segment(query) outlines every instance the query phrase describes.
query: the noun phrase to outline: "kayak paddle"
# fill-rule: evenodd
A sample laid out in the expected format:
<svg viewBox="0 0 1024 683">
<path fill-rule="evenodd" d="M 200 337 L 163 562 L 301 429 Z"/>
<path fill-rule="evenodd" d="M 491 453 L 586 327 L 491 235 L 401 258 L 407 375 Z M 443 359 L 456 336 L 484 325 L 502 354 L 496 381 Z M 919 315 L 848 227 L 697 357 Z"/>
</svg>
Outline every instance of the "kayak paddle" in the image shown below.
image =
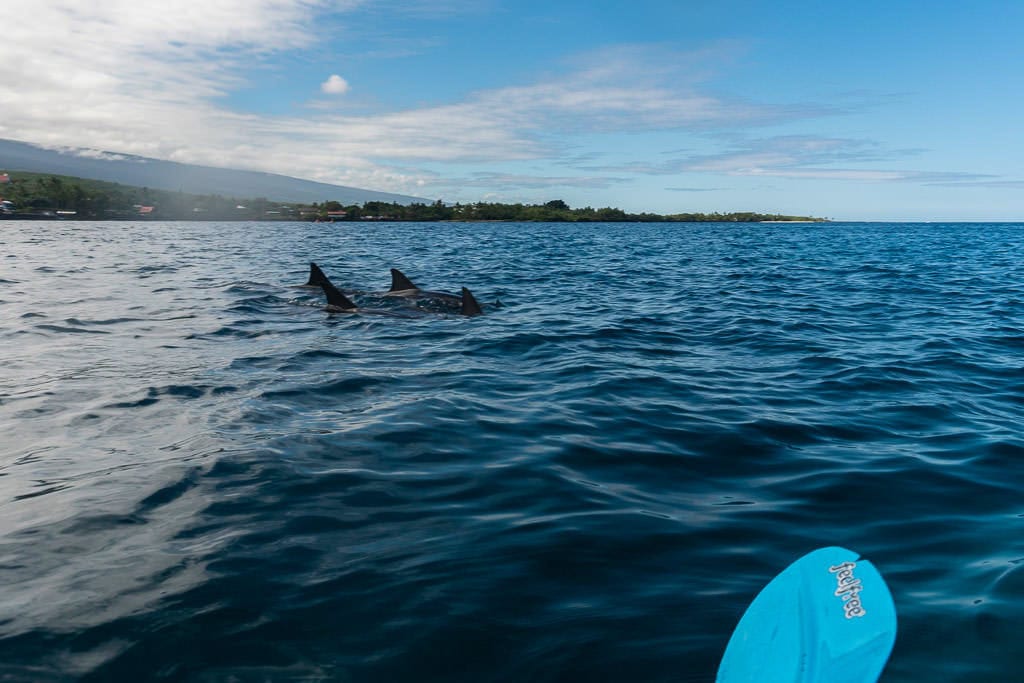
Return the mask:
<svg viewBox="0 0 1024 683">
<path fill-rule="evenodd" d="M 794 562 L 767 584 L 750 605 L 731 636 L 719 667 L 716 683 L 875 683 L 884 668 L 894 644 L 897 628 L 895 607 L 890 592 L 876 568 L 853 552 L 839 547 L 826 547 L 814 551 Z"/>
</svg>

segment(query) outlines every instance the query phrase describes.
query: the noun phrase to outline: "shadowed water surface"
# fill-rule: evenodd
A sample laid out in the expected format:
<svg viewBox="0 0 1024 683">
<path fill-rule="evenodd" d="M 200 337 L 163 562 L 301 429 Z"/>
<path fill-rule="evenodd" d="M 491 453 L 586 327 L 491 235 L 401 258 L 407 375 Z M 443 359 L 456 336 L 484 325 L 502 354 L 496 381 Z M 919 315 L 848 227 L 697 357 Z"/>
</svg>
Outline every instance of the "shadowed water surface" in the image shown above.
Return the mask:
<svg viewBox="0 0 1024 683">
<path fill-rule="evenodd" d="M 711 681 L 731 630 L 758 589 L 789 562 L 818 546 L 841 544 L 870 557 L 891 585 L 901 629 L 883 681 L 1024 681 L 1016 640 L 1024 611 L 1024 225 L 708 225 L 47 223 L 2 222 L 0 235 L 0 680 L 337 681 Z M 299 288 L 312 258 L 342 287 L 386 290 L 389 267 L 399 267 L 424 289 L 472 290 L 488 312 L 481 318 L 326 314 L 319 294 Z"/>
</svg>

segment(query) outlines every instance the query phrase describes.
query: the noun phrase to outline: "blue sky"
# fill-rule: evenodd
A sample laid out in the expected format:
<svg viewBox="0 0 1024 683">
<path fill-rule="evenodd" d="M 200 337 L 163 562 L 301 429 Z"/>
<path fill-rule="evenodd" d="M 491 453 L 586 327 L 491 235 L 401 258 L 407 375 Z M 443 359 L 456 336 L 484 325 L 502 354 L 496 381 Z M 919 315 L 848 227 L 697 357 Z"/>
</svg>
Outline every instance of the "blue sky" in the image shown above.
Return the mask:
<svg viewBox="0 0 1024 683">
<path fill-rule="evenodd" d="M 5 39 L 0 46 L 0 137 L 53 146 L 81 147 L 228 167 L 252 169 L 455 202 L 566 200 L 572 205 L 661 212 L 748 210 L 806 214 L 853 220 L 1024 220 L 1024 137 L 1021 133 L 1024 3 L 944 0 L 859 3 L 635 0 L 631 3 L 519 0 L 172 0 L 168 2 L 43 0 L 6 9 Z"/>
</svg>

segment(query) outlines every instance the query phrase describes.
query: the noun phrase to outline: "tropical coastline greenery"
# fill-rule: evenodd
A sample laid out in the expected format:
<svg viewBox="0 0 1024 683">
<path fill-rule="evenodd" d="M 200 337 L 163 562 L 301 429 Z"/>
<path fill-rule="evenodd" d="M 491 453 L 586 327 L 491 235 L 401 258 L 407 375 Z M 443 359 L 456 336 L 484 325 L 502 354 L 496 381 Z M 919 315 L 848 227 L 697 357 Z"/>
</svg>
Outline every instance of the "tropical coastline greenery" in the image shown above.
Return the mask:
<svg viewBox="0 0 1024 683">
<path fill-rule="evenodd" d="M 331 221 L 504 221 L 583 222 L 736 222 L 787 221 L 824 222 L 822 218 L 748 212 L 708 213 L 687 212 L 665 215 L 650 213 L 629 213 L 617 208 L 572 208 L 560 199 L 537 205 L 478 202 L 449 204 L 443 202 L 403 204 L 372 201 L 359 205 L 344 205 L 332 200 L 310 204 L 278 202 L 265 198 L 236 198 L 217 195 L 197 195 L 66 176 L 0 170 L 0 178 L 7 178 L 0 186 L 0 199 L 6 200 L 0 218 L 70 218 L 82 220 L 236 220 Z"/>
</svg>

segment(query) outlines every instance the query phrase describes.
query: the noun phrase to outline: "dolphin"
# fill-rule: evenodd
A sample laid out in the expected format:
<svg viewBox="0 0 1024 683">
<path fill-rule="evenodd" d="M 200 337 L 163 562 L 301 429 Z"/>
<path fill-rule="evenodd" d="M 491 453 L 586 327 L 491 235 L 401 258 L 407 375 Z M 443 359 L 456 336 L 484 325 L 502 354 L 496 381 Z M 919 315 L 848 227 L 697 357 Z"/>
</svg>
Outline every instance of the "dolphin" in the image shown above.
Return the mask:
<svg viewBox="0 0 1024 683">
<path fill-rule="evenodd" d="M 382 296 L 422 299 L 427 299 L 440 302 L 445 305 L 453 307 L 458 306 L 461 315 L 471 316 L 480 315 L 484 312 L 470 291 L 464 286 L 458 296 L 449 293 L 424 290 L 418 287 L 403 273 L 397 269 L 390 269 L 392 280 L 391 288 Z"/>
<path fill-rule="evenodd" d="M 383 296 L 391 297 L 422 298 L 436 300 L 452 306 L 460 306 L 462 302 L 461 297 L 449 293 L 424 290 L 415 285 L 407 276 L 398 269 L 390 269 L 392 280 L 391 287 Z"/>
<path fill-rule="evenodd" d="M 423 290 L 416 285 L 403 273 L 399 269 L 392 268 L 390 271 L 392 280 L 390 288 L 384 296 L 396 297 L 419 298 L 431 298 L 453 304 L 460 303 L 459 297 L 448 293 Z"/>
<path fill-rule="evenodd" d="M 312 268 L 319 274 L 319 284 L 327 299 L 327 310 L 331 312 L 344 312 L 349 313 L 364 312 L 394 314 L 393 312 L 376 309 L 362 309 L 332 284 L 329 279 L 315 264 L 311 264 L 311 280 L 313 279 Z M 449 294 L 443 295 L 458 302 L 460 314 L 469 317 L 480 315 L 484 312 L 469 289 L 462 287 L 461 296 L 457 297 Z"/>
<path fill-rule="evenodd" d="M 301 287 L 320 287 L 324 281 L 328 281 L 326 276 L 315 262 L 310 262 L 310 271 L 308 281 Z"/>
<path fill-rule="evenodd" d="M 468 288 L 462 287 L 461 292 L 460 314 L 469 317 L 477 316 L 483 314 L 483 310 L 473 295 Z"/>
<path fill-rule="evenodd" d="M 327 300 L 327 310 L 331 312 L 343 312 L 352 313 L 360 311 L 356 304 L 333 285 L 326 275 L 313 264 L 313 268 L 317 270 L 321 279 L 318 283 L 325 295 Z"/>
</svg>

